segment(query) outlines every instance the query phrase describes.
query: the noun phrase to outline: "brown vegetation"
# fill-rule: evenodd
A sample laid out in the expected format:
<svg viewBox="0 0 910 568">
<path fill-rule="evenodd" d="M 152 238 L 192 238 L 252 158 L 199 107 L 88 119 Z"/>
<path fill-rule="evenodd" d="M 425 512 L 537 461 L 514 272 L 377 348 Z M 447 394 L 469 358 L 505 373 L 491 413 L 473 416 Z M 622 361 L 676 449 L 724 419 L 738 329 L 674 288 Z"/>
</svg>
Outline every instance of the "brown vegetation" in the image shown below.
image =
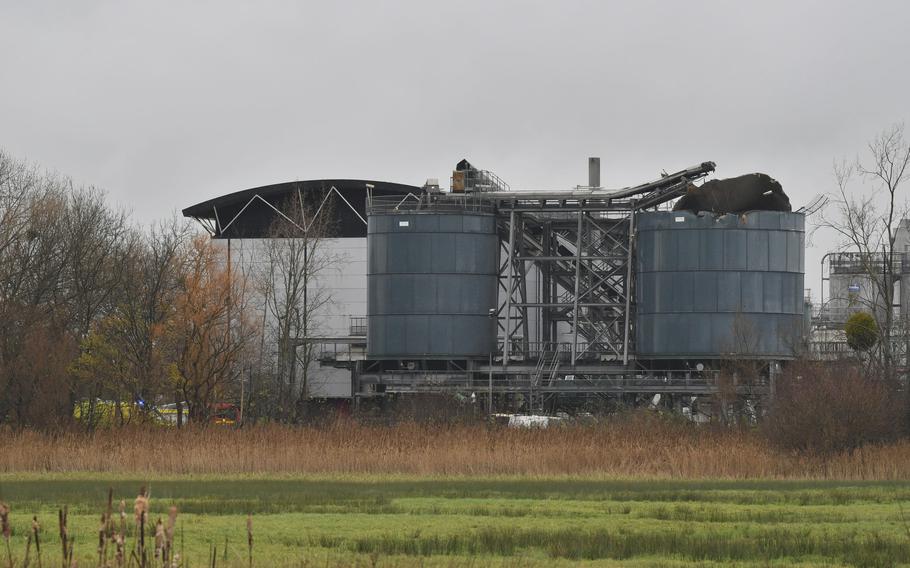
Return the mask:
<svg viewBox="0 0 910 568">
<path fill-rule="evenodd" d="M 873 375 L 856 364 L 844 363 L 836 364 L 801 361 L 789 366 L 779 381 L 770 415 L 764 422 L 762 429 L 772 443 L 784 449 L 815 453 L 830 453 L 853 450 L 869 443 L 891 442 L 901 436 L 904 430 L 904 394 L 897 383 Z"/>
<path fill-rule="evenodd" d="M 161 475 L 182 474 L 353 474 L 590 476 L 680 478 L 905 479 L 910 468 L 910 442 L 879 446 L 870 445 L 848 453 L 809 456 L 778 451 L 756 433 L 698 426 L 649 416 L 636 416 L 625 420 L 592 426 L 523 430 L 483 425 L 430 426 L 406 423 L 395 426 L 366 426 L 350 421 L 337 421 L 323 428 L 297 428 L 274 425 L 235 430 L 226 428 L 148 429 L 130 428 L 93 433 L 69 433 L 54 435 L 32 431 L 3 432 L 4 448 L 0 472 L 107 472 Z"/>
<path fill-rule="evenodd" d="M 93 427 L 105 416 L 96 410 L 106 401 L 186 402 L 192 419 L 206 421 L 214 403 L 228 396 L 239 373 L 239 360 L 256 329 L 247 321 L 245 278 L 226 267 L 225 251 L 201 235 L 194 239 L 189 222 L 176 217 L 146 229 L 132 224 L 125 212 L 109 205 L 103 192 L 90 187 L 77 187 L 67 178 L 45 173 L 0 151 L 0 423 L 49 429 L 72 425 L 76 408 L 84 425 Z M 121 412 L 116 421 L 126 421 Z"/>
<path fill-rule="evenodd" d="M 164 350 L 172 362 L 169 368 L 169 377 L 178 395 L 177 400 L 187 401 L 190 420 L 203 422 L 209 420 L 214 401 L 224 400 L 230 387 L 229 380 L 240 365 L 246 350 L 252 341 L 255 328 L 247 316 L 245 282 L 224 266 L 221 252 L 204 235 L 194 238 L 187 257 L 188 266 L 180 293 L 176 297 L 172 315 L 167 320 L 164 341 L 170 347 Z"/>
<path fill-rule="evenodd" d="M 181 418 L 185 409 L 192 421 L 208 421 L 217 403 L 240 401 L 244 377 L 256 377 L 256 393 L 247 393 L 246 412 L 253 419 L 296 421 L 305 420 L 309 394 L 307 368 L 314 355 L 312 344 L 300 346 L 296 340 L 313 332 L 319 309 L 329 302 L 329 295 L 308 288 L 317 274 L 339 260 L 324 252 L 320 243 L 331 234 L 331 200 L 320 195 L 290 201 L 273 229 L 261 276 L 243 266 L 231 269 L 230 250 L 203 235 L 195 235 L 188 220 L 175 217 L 144 228 L 133 223 L 126 212 L 109 204 L 102 190 L 76 186 L 70 179 L 52 174 L 0 151 L 0 424 L 50 429 L 73 426 L 75 413 L 84 427 L 146 419 L 148 405 L 176 404 Z M 254 284 L 261 286 L 262 314 L 253 318 L 250 304 Z M 269 360 L 273 344 L 279 346 L 278 361 Z M 120 404 L 137 406 L 128 415 L 120 410 Z M 113 420 L 106 409 L 119 408 Z M 258 344 L 258 358 L 250 350 Z"/>
</svg>

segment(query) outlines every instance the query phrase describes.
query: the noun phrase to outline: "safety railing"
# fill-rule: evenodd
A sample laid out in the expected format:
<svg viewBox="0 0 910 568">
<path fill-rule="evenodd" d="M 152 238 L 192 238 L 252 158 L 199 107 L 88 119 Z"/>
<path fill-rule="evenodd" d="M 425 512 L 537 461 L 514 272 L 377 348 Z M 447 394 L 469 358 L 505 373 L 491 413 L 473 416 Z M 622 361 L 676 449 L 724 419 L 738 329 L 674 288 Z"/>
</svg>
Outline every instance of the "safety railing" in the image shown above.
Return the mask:
<svg viewBox="0 0 910 568">
<path fill-rule="evenodd" d="M 456 171 L 450 179 L 450 186 L 453 192 L 478 192 L 509 191 L 510 187 L 505 181 L 491 171 L 485 170 L 468 169 L 464 170 Z"/>
<path fill-rule="evenodd" d="M 533 374 L 487 374 L 483 369 L 476 373 L 464 372 L 416 370 L 385 371 L 378 374 L 366 373 L 360 378 L 366 383 L 382 384 L 387 391 L 427 391 L 442 392 L 447 390 L 460 391 L 466 390 L 481 394 L 485 391 L 529 393 L 540 392 L 647 392 L 651 393 L 674 392 L 713 393 L 730 387 L 739 391 L 762 391 L 770 388 L 770 379 L 762 376 L 744 377 L 714 369 L 701 371 L 685 369 L 672 371 L 634 372 L 610 375 L 576 375 L 561 369 L 546 381 L 537 381 Z"/>
<path fill-rule="evenodd" d="M 511 359 L 535 360 L 543 356 L 556 356 L 562 361 L 570 361 L 572 354 L 572 342 L 529 342 L 525 344 L 519 337 L 511 342 L 509 354 Z M 576 345 L 576 361 L 589 361 L 600 360 L 604 355 L 615 354 L 612 350 L 606 349 L 599 343 L 592 343 L 585 341 L 577 341 Z M 503 350 L 503 342 L 501 337 L 498 342 L 496 354 L 501 354 Z"/>
<path fill-rule="evenodd" d="M 362 360 L 366 358 L 366 347 L 365 342 L 360 344 L 353 344 L 346 342 L 336 342 L 329 341 L 318 344 L 316 358 L 320 361 L 325 363 L 334 362 L 349 362 L 358 360 Z"/>
<path fill-rule="evenodd" d="M 832 254 L 828 262 L 831 274 L 882 274 L 885 269 L 885 253 L 869 253 L 844 252 Z M 910 272 L 910 261 L 904 253 L 894 252 L 891 256 L 891 273 Z"/>
<path fill-rule="evenodd" d="M 368 202 L 367 207 L 368 214 L 421 213 L 442 213 L 446 212 L 461 213 L 465 212 L 478 213 L 495 213 L 495 206 L 491 202 L 468 195 L 461 195 L 449 194 L 444 196 L 425 194 L 419 195 L 409 194 L 405 196 L 380 196 L 374 197 Z"/>
</svg>

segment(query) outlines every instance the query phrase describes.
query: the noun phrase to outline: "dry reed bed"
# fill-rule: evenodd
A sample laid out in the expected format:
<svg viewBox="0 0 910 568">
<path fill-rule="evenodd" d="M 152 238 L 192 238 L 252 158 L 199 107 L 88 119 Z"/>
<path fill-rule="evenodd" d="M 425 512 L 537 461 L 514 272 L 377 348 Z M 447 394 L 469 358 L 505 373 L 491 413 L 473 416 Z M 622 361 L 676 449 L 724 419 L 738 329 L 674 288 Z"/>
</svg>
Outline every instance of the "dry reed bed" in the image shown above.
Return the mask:
<svg viewBox="0 0 910 568">
<path fill-rule="evenodd" d="M 427 476 L 496 475 L 745 479 L 750 478 L 875 480 L 906 480 L 910 471 L 910 442 L 868 447 L 848 453 L 826 456 L 806 456 L 777 452 L 755 433 L 705 428 L 646 420 L 632 420 L 620 423 L 539 430 L 517 430 L 482 425 L 430 426 L 408 423 L 391 426 L 366 426 L 343 420 L 323 428 L 262 426 L 238 430 L 214 427 L 182 429 L 132 428 L 94 432 L 49 434 L 32 431 L 0 431 L 0 472 L 93 472 L 171 474 L 395 474 Z"/>
</svg>

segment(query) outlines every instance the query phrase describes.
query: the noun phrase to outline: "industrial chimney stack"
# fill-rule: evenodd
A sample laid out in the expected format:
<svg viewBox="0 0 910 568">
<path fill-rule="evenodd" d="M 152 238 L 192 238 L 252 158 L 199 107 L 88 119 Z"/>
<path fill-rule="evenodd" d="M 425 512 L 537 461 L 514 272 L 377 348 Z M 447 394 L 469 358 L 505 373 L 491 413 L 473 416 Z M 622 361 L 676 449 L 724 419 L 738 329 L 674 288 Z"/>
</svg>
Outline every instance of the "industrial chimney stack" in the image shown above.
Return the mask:
<svg viewBox="0 0 910 568">
<path fill-rule="evenodd" d="M 596 188 L 600 187 L 600 157 L 589 157 L 588 168 L 588 186 L 592 188 Z"/>
</svg>

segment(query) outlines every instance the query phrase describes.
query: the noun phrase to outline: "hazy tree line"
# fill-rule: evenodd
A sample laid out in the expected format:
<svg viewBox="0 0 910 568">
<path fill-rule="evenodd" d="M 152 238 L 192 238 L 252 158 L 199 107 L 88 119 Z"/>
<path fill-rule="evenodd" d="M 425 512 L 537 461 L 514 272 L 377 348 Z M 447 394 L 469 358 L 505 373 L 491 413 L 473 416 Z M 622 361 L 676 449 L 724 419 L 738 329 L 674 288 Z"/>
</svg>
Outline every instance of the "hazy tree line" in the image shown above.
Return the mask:
<svg viewBox="0 0 910 568">
<path fill-rule="evenodd" d="M 152 407 L 175 402 L 194 421 L 208 421 L 220 401 L 239 402 L 243 379 L 259 378 L 253 411 L 263 418 L 293 419 L 298 415 L 280 405 L 291 394 L 285 390 L 290 371 L 282 367 L 283 377 L 268 376 L 247 364 L 265 343 L 259 323 L 250 310 L 250 288 L 267 285 L 227 266 L 224 248 L 198 232 L 188 220 L 175 216 L 146 228 L 136 225 L 126 212 L 111 205 L 102 190 L 74 185 L 72 181 L 0 152 L 0 423 L 49 427 L 73 423 L 77 415 L 84 424 L 136 422 L 151 419 Z M 287 347 L 305 318 L 272 297 L 270 310 L 291 312 L 291 329 L 280 332 Z M 280 258 L 273 263 L 273 276 L 282 275 Z"/>
</svg>

